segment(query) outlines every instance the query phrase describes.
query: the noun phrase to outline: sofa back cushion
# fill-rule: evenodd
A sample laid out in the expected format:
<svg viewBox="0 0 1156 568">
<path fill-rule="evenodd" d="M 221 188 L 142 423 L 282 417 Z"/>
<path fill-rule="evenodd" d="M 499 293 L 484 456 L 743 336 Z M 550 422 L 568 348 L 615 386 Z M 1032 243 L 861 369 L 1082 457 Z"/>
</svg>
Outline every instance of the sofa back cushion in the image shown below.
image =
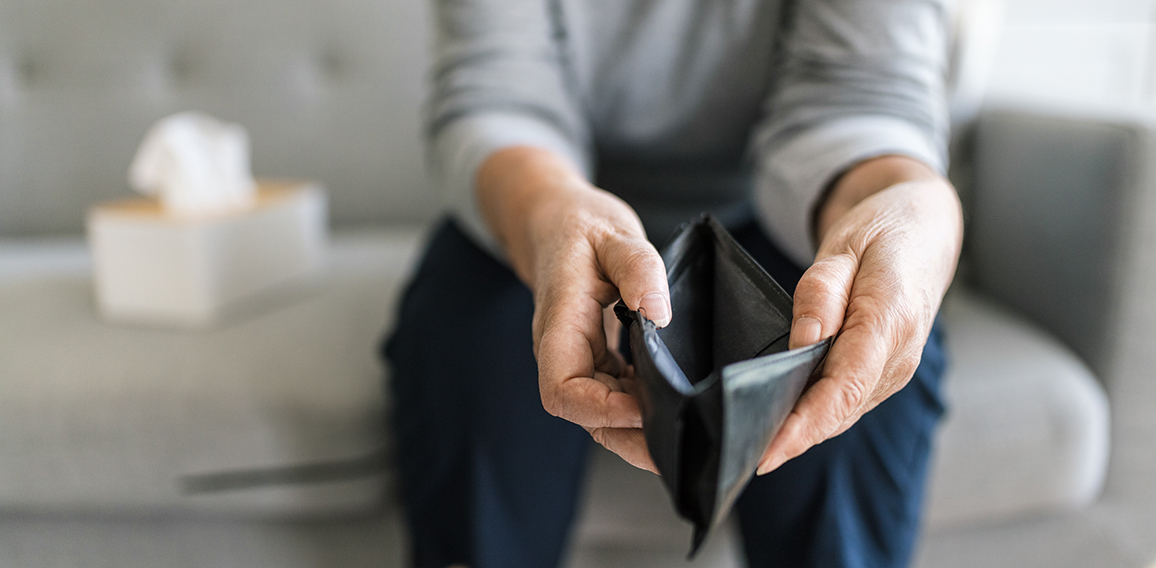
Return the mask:
<svg viewBox="0 0 1156 568">
<path fill-rule="evenodd" d="M 254 172 L 260 177 L 316 178 L 329 187 L 333 221 L 344 223 L 423 220 L 435 211 L 437 201 L 425 177 L 420 140 L 420 111 L 427 58 L 427 21 L 424 0 L 111 0 L 96 2 L 69 0 L 5 0 L 0 3 L 0 236 L 82 231 L 84 212 L 94 202 L 128 195 L 126 171 L 141 136 L 155 120 L 179 110 L 196 109 L 244 124 L 251 132 Z"/>
<path fill-rule="evenodd" d="M 1122 294 L 1135 284 L 1133 273 L 1152 263 L 1137 255 L 1136 223 L 1150 227 L 1151 212 L 1140 206 L 1139 196 L 1151 186 L 1148 162 L 1153 148 L 1150 128 L 1141 122 L 1096 120 L 1004 110 L 984 112 L 976 124 L 973 191 L 971 195 L 965 252 L 977 287 L 1036 322 L 1068 344 L 1103 378 L 1109 377 L 1121 320 L 1131 311 L 1152 305 L 1150 292 L 1129 305 Z"/>
</svg>

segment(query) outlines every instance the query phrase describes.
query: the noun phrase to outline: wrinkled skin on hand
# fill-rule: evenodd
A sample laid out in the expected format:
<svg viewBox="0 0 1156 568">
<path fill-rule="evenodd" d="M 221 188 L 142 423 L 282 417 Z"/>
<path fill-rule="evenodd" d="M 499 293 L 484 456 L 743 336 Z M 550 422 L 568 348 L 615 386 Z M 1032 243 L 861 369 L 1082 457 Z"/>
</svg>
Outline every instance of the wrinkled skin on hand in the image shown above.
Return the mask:
<svg viewBox="0 0 1156 568">
<path fill-rule="evenodd" d="M 758 472 L 767 473 L 819 443 L 847 430 L 864 414 L 907 384 L 917 367 L 941 301 L 954 273 L 962 236 L 960 207 L 953 189 L 944 180 L 931 178 L 894 184 L 867 197 L 836 217 L 827 229 L 814 263 L 806 272 L 796 288 L 790 348 L 802 347 L 837 334 L 819 379 L 804 394 L 765 453 Z"/>
<path fill-rule="evenodd" d="M 585 182 L 567 162 L 533 149 L 517 149 L 500 152 L 483 166 L 479 179 L 479 198 L 485 217 L 503 245 L 516 272 L 534 293 L 533 339 L 543 406 L 549 413 L 583 426 L 595 440 L 637 467 L 655 471 L 643 438 L 641 413 L 636 398 L 627 392 L 633 384 L 633 373 L 615 347 L 618 327 L 609 308 L 621 298 L 632 309 L 642 309 L 661 326 L 669 324 L 671 311 L 664 265 L 633 210 L 622 200 Z M 499 194 L 487 202 L 487 189 Z"/>
<path fill-rule="evenodd" d="M 843 431 L 910 380 L 958 257 L 962 223 L 959 203 L 951 186 L 927 167 L 907 158 L 889 156 L 864 162 L 842 176 L 818 210 L 816 233 L 821 243 L 814 265 L 805 273 L 796 290 L 791 348 L 802 347 L 837 334 L 820 379 L 807 390 L 764 455 L 758 473 L 768 472 L 812 446 Z M 483 215 L 506 252 L 514 269 L 535 295 L 533 334 L 543 406 L 552 414 L 583 426 L 598 442 L 639 468 L 655 471 L 642 434 L 640 409 L 633 393 L 634 374 L 613 347 L 618 327 L 608 309 L 621 298 L 631 309 L 643 309 L 660 327 L 669 324 L 671 311 L 664 266 L 633 210 L 618 198 L 587 183 L 567 161 L 534 147 L 501 150 L 484 163 L 478 178 L 478 199 Z"/>
<path fill-rule="evenodd" d="M 551 215 L 538 239 L 540 256 L 537 266 L 533 331 L 543 405 L 548 412 L 584 426 L 595 440 L 636 466 L 654 471 L 643 437 L 641 415 L 636 398 L 625 391 L 633 372 L 611 344 L 617 337 L 607 334 L 607 309 L 621 298 L 633 309 L 643 308 L 665 326 L 670 321 L 669 294 L 662 259 L 646 238 L 639 219 L 623 201 L 601 190 L 585 195 Z"/>
</svg>

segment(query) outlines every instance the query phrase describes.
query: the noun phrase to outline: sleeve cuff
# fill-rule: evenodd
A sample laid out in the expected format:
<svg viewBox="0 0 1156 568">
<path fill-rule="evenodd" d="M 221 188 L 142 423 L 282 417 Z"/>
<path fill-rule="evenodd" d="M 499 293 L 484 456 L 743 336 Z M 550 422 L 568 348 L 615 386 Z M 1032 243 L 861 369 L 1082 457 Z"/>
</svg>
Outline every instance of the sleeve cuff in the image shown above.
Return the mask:
<svg viewBox="0 0 1156 568">
<path fill-rule="evenodd" d="M 811 224 L 814 207 L 828 185 L 840 174 L 859 162 L 883 155 L 904 155 L 921 161 L 943 174 L 946 169 L 945 149 L 934 143 L 926 132 L 910 122 L 888 116 L 866 116 L 840 119 L 802 132 L 776 148 L 772 146 L 764 150 L 760 158 L 760 169 L 755 198 L 760 220 L 764 228 L 787 255 L 802 267 L 810 266 L 818 246 L 812 240 Z"/>
<path fill-rule="evenodd" d="M 575 147 L 575 143 L 553 126 L 539 119 L 512 112 L 485 112 L 468 115 L 453 121 L 438 132 L 432 143 L 433 163 L 442 190 L 440 194 L 444 206 L 452 212 L 470 236 L 481 246 L 499 258 L 504 257 L 497 240 L 482 218 L 476 199 L 475 184 L 477 170 L 488 157 L 498 150 L 516 146 L 533 146 L 551 151 L 570 160 L 589 178 L 590 174 L 589 159 Z"/>
</svg>

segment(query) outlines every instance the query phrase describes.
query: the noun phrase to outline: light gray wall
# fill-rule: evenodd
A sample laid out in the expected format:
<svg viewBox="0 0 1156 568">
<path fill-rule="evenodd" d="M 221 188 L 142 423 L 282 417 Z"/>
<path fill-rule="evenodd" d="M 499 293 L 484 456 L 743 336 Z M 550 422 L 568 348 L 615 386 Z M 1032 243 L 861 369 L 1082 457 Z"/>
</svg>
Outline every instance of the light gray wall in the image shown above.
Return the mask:
<svg viewBox="0 0 1156 568">
<path fill-rule="evenodd" d="M 251 131 L 255 172 L 258 176 L 316 178 L 330 187 L 332 216 L 339 223 L 422 220 L 433 214 L 437 203 L 424 172 L 419 130 L 428 38 L 425 0 L 0 0 L 0 235 L 80 232 L 85 211 L 93 202 L 130 195 L 125 179 L 129 161 L 146 128 L 157 119 L 179 110 L 198 109 L 244 124 Z"/>
</svg>

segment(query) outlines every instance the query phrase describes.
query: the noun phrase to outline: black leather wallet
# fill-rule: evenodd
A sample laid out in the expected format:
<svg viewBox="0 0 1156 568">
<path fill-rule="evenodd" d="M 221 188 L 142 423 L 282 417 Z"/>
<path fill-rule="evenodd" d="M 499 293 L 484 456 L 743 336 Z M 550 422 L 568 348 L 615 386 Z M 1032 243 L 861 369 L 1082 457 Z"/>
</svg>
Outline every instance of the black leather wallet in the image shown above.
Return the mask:
<svg viewBox="0 0 1156 568">
<path fill-rule="evenodd" d="M 707 215 L 681 228 L 663 250 L 674 316 L 669 326 L 658 330 L 651 320 L 619 303 L 614 310 L 628 331 L 647 445 L 679 515 L 695 524 L 690 556 L 695 555 L 711 528 L 724 519 L 755 471 L 762 454 L 825 357 L 831 340 L 793 351 L 787 350 L 792 314 L 792 298 L 754 261 L 716 220 Z"/>
</svg>

